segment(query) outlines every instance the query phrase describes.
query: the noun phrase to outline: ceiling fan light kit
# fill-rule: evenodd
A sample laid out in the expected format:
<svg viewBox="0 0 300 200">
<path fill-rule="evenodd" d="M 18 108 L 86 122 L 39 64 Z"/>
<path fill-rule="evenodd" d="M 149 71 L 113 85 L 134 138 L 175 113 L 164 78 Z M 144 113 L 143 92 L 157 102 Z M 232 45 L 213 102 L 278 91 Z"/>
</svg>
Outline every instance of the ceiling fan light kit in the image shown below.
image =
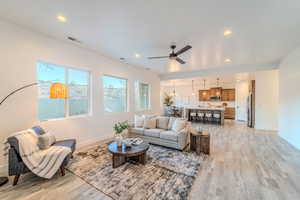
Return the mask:
<svg viewBox="0 0 300 200">
<path fill-rule="evenodd" d="M 171 45 L 171 47 L 170 47 L 172 51 L 171 52 L 169 55 L 170 56 L 162 56 L 152 57 L 148 57 L 148 59 L 158 59 L 169 58 L 171 60 L 175 60 L 181 64 L 184 64 L 187 63 L 180 58 L 177 56 L 187 51 L 193 47 L 189 45 L 187 45 L 183 48 L 179 50 L 176 52 L 175 53 L 176 45 Z"/>
</svg>

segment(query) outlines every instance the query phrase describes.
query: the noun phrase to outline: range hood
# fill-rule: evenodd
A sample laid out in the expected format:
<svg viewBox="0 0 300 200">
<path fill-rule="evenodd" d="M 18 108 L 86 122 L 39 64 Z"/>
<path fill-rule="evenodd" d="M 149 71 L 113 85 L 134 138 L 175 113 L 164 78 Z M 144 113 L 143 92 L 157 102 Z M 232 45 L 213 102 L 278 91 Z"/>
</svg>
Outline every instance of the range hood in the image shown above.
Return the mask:
<svg viewBox="0 0 300 200">
<path fill-rule="evenodd" d="M 221 100 L 221 96 L 210 96 L 211 101 L 212 100 L 216 100 L 215 101 Z"/>
</svg>

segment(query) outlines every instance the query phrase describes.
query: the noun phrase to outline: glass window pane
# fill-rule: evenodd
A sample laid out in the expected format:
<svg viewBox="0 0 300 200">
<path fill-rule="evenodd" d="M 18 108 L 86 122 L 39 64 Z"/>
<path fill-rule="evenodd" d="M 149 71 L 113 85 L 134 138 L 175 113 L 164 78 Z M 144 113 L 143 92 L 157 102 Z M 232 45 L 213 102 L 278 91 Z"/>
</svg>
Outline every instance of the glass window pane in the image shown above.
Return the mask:
<svg viewBox="0 0 300 200">
<path fill-rule="evenodd" d="M 44 120 L 54 119 L 63 118 L 65 117 L 65 99 L 57 99 L 43 98 L 39 98 L 38 107 L 39 111 L 38 114 L 39 120 L 43 121 Z"/>
<path fill-rule="evenodd" d="M 68 70 L 69 98 L 69 115 L 72 116 L 86 114 L 90 113 L 89 112 L 89 72 L 71 69 Z"/>
<path fill-rule="evenodd" d="M 104 108 L 105 112 L 126 112 L 127 110 L 127 80 L 119 78 L 108 76 L 103 76 L 103 80 L 104 98 Z"/>
<path fill-rule="evenodd" d="M 38 89 L 38 117 L 40 121 L 45 120 L 57 118 L 61 118 L 65 117 L 66 113 L 65 112 L 65 99 L 50 99 L 50 87 L 52 83 L 57 82 L 64 83 L 65 85 L 65 69 L 62 67 L 58 67 L 51 64 L 47 64 L 39 62 L 37 65 L 38 71 L 38 84 L 39 82 Z"/>
<path fill-rule="evenodd" d="M 135 82 L 136 100 L 136 109 L 139 110 L 146 110 L 150 108 L 150 85 L 148 84 L 137 81 Z"/>
</svg>

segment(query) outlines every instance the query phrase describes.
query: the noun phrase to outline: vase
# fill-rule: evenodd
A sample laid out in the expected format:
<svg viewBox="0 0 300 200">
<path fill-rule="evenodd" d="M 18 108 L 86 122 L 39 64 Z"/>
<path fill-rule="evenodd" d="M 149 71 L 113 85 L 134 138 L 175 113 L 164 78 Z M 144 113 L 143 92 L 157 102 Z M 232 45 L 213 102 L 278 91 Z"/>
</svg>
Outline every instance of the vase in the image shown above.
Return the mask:
<svg viewBox="0 0 300 200">
<path fill-rule="evenodd" d="M 124 129 L 126 130 L 123 130 L 121 134 L 122 136 L 122 137 L 126 138 L 128 135 L 128 129 Z"/>
<path fill-rule="evenodd" d="M 116 138 L 117 145 L 118 147 L 122 146 L 122 142 L 123 138 L 121 134 L 116 134 L 115 138 Z"/>
</svg>

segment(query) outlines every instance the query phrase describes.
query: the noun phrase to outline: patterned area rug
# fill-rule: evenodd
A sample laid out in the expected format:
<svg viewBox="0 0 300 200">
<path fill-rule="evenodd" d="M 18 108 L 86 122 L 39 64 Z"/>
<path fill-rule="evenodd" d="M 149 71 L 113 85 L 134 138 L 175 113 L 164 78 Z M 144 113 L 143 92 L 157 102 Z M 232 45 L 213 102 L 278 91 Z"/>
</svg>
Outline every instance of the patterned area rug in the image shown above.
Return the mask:
<svg viewBox="0 0 300 200">
<path fill-rule="evenodd" d="M 76 155 L 68 169 L 76 175 L 80 177 L 85 181 L 107 195 L 116 200 L 128 200 L 126 199 L 138 200 L 175 199 L 187 199 L 188 195 L 198 171 L 201 163 L 205 158 L 207 156 L 203 155 L 199 156 L 194 153 L 184 152 L 158 146 L 151 145 L 147 153 L 147 164 L 145 165 L 131 163 L 127 163 L 115 169 L 112 168 L 111 154 L 106 149 L 107 145 L 103 144 L 80 150 Z"/>
</svg>

